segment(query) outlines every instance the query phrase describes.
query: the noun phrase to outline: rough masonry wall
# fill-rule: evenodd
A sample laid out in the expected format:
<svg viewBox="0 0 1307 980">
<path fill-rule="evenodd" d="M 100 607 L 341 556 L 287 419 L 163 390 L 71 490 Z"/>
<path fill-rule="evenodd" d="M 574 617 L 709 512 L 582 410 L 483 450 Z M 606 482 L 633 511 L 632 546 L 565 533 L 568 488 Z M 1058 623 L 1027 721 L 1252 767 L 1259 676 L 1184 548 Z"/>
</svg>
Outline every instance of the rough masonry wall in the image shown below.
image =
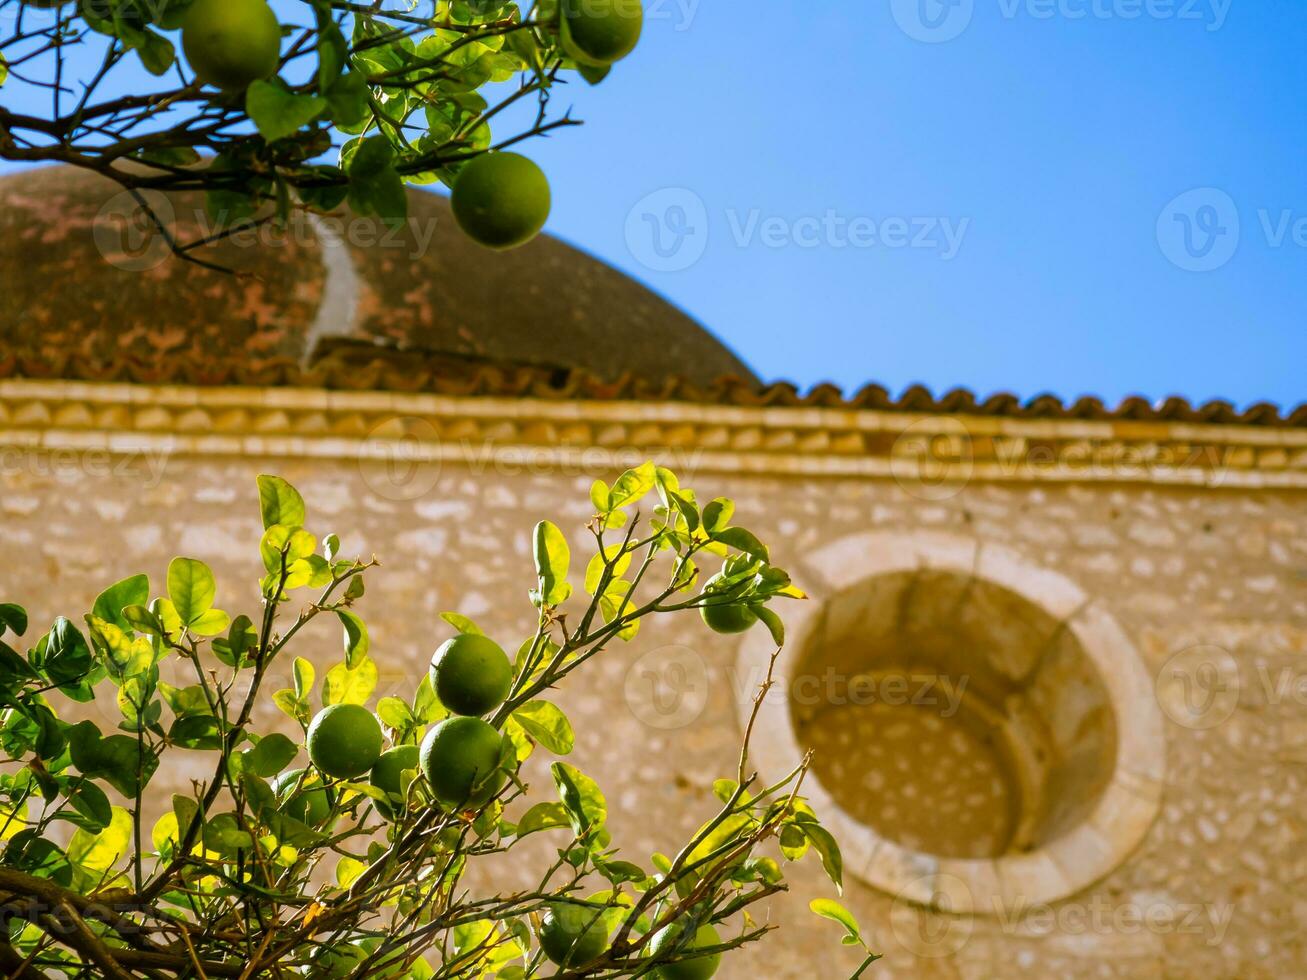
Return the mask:
<svg viewBox="0 0 1307 980">
<path fill-rule="evenodd" d="M 1166 977 L 1243 978 L 1307 976 L 1307 859 L 1302 802 L 1307 795 L 1307 503 L 1302 494 L 1134 488 L 972 485 L 945 499 L 922 499 L 891 481 L 799 481 L 685 472 L 702 496 L 734 496 L 739 521 L 773 544 L 773 557 L 801 577 L 803 553 L 855 531 L 940 529 L 1014 547 L 1029 561 L 1058 570 L 1107 603 L 1143 653 L 1164 702 L 1182 695 L 1166 667 L 1176 653 L 1201 644 L 1223 648 L 1237 667 L 1199 729 L 1167 721 L 1168 787 L 1161 816 L 1136 854 L 1105 881 L 1051 910 L 1036 906 L 1005 918 L 956 919 L 903 904 L 850 878 L 844 899 L 887 956 L 865 976 L 941 978 Z M 348 462 L 168 460 L 157 470 L 141 459 L 91 467 L 69 458 L 10 456 L 0 474 L 0 600 L 24 602 L 40 630 L 58 613 L 80 618 L 104 584 L 143 570 L 158 584 L 172 554 L 201 557 L 218 572 L 220 607 L 249 611 L 256 598 L 258 521 L 254 476 L 277 471 L 304 491 L 314 532 L 339 531 L 346 552 L 380 557 L 361 608 L 383 676 L 379 693 L 409 693 L 447 629 L 437 615 L 452 608 L 473 617 L 508 648 L 531 629 L 529 530 L 543 516 L 575 534 L 588 516 L 587 489 L 595 473 L 532 473 L 453 465 L 415 476 L 431 489 L 412 501 L 377 492 L 390 478 Z M 673 847 L 713 812 L 712 779 L 734 773 L 740 735 L 735 700 L 750 695 L 735 673 L 736 642 L 709 634 L 695 615 L 649 623 L 635 643 L 610 652 L 557 697 L 579 732 L 573 762 L 596 777 L 608 793 L 614 837 L 637 862 Z M 793 893 L 775 902 L 770 918 L 785 931 L 723 967 L 723 978 L 847 977 L 856 961 L 837 945 L 838 928 L 810 915 L 806 903 L 830 890 L 814 858 L 793 869 Z M 209 773 L 207 755 L 156 776 L 159 797 Z M 335 625 L 308 633 L 298 651 L 322 665 L 339 652 Z M 257 723 L 266 728 L 286 722 L 268 702 Z M 537 794 L 551 792 L 535 766 Z"/>
</svg>

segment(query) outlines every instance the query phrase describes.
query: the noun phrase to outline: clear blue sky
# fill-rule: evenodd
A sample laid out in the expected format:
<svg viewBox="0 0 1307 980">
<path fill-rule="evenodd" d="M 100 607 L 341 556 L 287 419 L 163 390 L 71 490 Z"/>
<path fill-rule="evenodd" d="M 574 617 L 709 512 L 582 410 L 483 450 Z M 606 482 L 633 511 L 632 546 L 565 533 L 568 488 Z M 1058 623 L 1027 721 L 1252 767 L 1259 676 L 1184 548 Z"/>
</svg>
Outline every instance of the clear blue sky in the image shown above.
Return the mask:
<svg viewBox="0 0 1307 980">
<path fill-rule="evenodd" d="M 989 392 L 1167 396 L 1298 403 L 1307 397 L 1307 9 L 1301 0 L 951 0 L 729 3 L 718 0 L 649 0 L 645 42 L 602 87 L 573 91 L 577 112 L 588 124 L 526 149 L 548 170 L 556 193 L 551 231 L 632 273 L 685 308 L 731 345 L 766 378 L 856 387 L 873 380 L 897 391 L 914 382 Z"/>
</svg>

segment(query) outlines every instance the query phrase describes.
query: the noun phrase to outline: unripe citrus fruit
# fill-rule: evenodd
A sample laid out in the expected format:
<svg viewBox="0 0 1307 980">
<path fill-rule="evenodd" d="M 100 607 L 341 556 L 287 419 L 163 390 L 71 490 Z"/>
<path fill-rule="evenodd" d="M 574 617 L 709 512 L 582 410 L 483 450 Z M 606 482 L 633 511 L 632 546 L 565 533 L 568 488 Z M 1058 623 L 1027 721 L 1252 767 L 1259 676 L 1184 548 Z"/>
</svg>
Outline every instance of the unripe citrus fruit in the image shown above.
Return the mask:
<svg viewBox="0 0 1307 980">
<path fill-rule="evenodd" d="M 641 36 L 643 21 L 643 9 L 641 0 L 562 0 L 561 35 L 565 50 L 576 61 L 593 65 L 609 65 L 627 56 L 636 46 Z"/>
<path fill-rule="evenodd" d="M 670 954 L 686 957 L 695 949 L 720 945 L 721 939 L 715 928 L 707 924 L 698 927 L 693 937 L 687 942 L 683 935 L 685 927 L 678 923 L 672 923 L 655 935 L 648 948 L 650 956 Z M 718 970 L 721 960 L 721 953 L 715 953 L 710 955 L 681 960 L 661 966 L 655 973 L 659 980 L 709 980 Z"/>
<path fill-rule="evenodd" d="M 318 774 L 308 774 L 301 780 L 301 775 L 307 771 L 301 768 L 288 771 L 277 776 L 272 783 L 273 792 L 281 803 L 281 813 L 310 826 L 318 826 L 327 819 L 332 807 L 328 792 Z M 302 787 L 296 792 L 296 786 Z"/>
<path fill-rule="evenodd" d="M 383 745 L 381 728 L 375 717 L 364 706 L 352 704 L 337 704 L 326 707 L 315 716 L 308 730 L 306 744 L 310 760 L 323 773 L 339 779 L 352 779 L 370 770 L 380 757 Z"/>
<path fill-rule="evenodd" d="M 467 235 L 482 245 L 499 250 L 507 250 L 524 244 L 538 234 L 547 220 L 551 209 L 551 194 L 547 178 L 536 164 L 518 153 L 496 152 L 477 156 L 463 166 L 452 186 L 451 205 L 457 222 Z"/>
<path fill-rule="evenodd" d="M 503 702 L 509 692 L 513 674 L 512 666 L 507 656 L 499 646 L 485 636 L 465 632 L 443 643 L 433 655 L 430 668 L 430 677 L 433 688 L 442 704 L 455 714 L 477 716 L 485 714 Z"/>
<path fill-rule="evenodd" d="M 715 632 L 723 634 L 735 634 L 745 632 L 758 621 L 757 615 L 747 604 L 724 602 L 722 594 L 714 594 L 712 586 L 721 578 L 720 574 L 712 577 L 705 584 L 704 595 L 710 598 L 710 603 L 700 607 L 701 618 Z"/>
<path fill-rule="evenodd" d="M 402 773 L 406 770 L 417 770 L 419 766 L 419 748 L 415 745 L 403 745 L 391 749 L 383 753 L 371 770 L 371 780 L 372 785 L 393 796 L 403 798 Z M 399 804 L 393 801 L 375 801 L 378 811 L 385 817 L 389 819 L 393 817 Z"/>
<path fill-rule="evenodd" d="M 539 936 L 540 946 L 550 960 L 558 966 L 571 968 L 585 966 L 599 957 L 607 947 L 608 931 L 604 923 L 601 909 L 597 907 L 589 908 L 565 902 L 551 903 L 542 918 Z"/>
<path fill-rule="evenodd" d="M 182 28 L 182 45 L 188 64 L 202 82 L 230 91 L 243 91 L 251 82 L 274 75 L 279 65 L 281 33 L 277 18 L 266 0 L 197 0 L 186 13 Z"/>
<path fill-rule="evenodd" d="M 424 738 L 420 752 L 420 765 L 436 799 L 446 806 L 473 808 L 485 802 L 502 788 L 507 776 L 498 766 L 502 742 L 502 735 L 485 721 L 474 717 L 451 717 L 434 726 Z"/>
<path fill-rule="evenodd" d="M 320 945 L 310 957 L 313 977 L 334 978 L 344 978 L 352 976 L 356 971 L 368 958 L 368 952 L 358 945 L 350 944 Z"/>
</svg>

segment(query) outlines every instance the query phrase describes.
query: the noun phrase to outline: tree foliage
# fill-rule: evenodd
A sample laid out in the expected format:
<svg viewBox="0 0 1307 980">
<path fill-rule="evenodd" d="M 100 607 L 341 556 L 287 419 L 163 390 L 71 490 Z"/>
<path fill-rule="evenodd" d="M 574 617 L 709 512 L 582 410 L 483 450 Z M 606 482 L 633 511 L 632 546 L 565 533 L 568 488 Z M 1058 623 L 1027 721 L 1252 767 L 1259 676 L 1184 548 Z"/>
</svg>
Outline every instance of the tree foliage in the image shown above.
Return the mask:
<svg viewBox="0 0 1307 980">
<path fill-rule="evenodd" d="M 274 7 L 282 35 L 276 73 L 234 90 L 205 85 L 182 53 L 188 16 L 196 5 L 217 0 L 0 0 L 0 157 L 14 161 L 67 163 L 106 175 L 127 189 L 152 216 L 148 191 L 203 191 L 212 222 L 202 238 L 182 243 L 161 221 L 158 228 L 180 256 L 204 263 L 195 250 L 259 222 L 284 221 L 293 208 L 327 212 L 347 201 L 356 213 L 397 221 L 406 215 L 404 183 L 452 182 L 462 165 L 476 156 L 575 124 L 569 109 L 556 110 L 560 87 L 581 77 L 598 84 L 612 66 L 578 62 L 580 54 L 564 35 L 559 0 L 537 0 L 531 6 L 511 0 L 379 0 L 279 0 Z M 597 20 L 639 19 L 639 0 L 564 0 Z"/>
<path fill-rule="evenodd" d="M 402 696 L 376 697 L 378 670 L 364 617 L 365 579 L 376 560 L 344 558 L 340 537 L 310 532 L 304 499 L 283 479 L 259 477 L 261 605 L 248 616 L 219 607 L 235 594 L 220 587 L 207 563 L 187 556 L 171 561 L 161 595 L 139 573 L 108 587 L 78 623 L 62 617 L 20 654 L 30 624 L 22 606 L 0 603 L 0 741 L 10 761 L 0 776 L 0 910 L 0 968 L 12 977 L 328 977 L 425 978 L 636 977 L 699 962 L 761 939 L 771 928 L 749 915 L 752 906 L 785 889 L 784 864 L 812 854 L 838 889 L 843 873 L 839 847 L 800 793 L 808 764 L 767 785 L 749 767 L 749 724 L 735 772 L 717 781 L 701 827 L 673 853 L 638 857 L 620 851 L 608 828 L 609 805 L 598 783 L 567 758 L 575 743 L 574 727 L 549 692 L 660 616 L 699 614 L 706 605 L 741 604 L 755 610 L 780 647 L 784 628 L 771 603 L 803 596 L 752 533 L 729 524 L 733 506 L 720 498 L 703 508 L 671 472 L 648 463 L 594 487 L 583 583 L 563 529 L 543 521 L 533 535 L 535 630 L 517 646 L 507 697 L 485 715 L 498 748 L 461 805 L 438 803 L 430 780 L 467 760 L 445 756 L 415 764 L 409 747 L 387 773 L 340 780 L 304 762 L 302 749 L 313 719 L 331 705 L 367 706 L 351 723 L 379 724 L 391 747 L 417 746 L 450 717 L 426 675 Z M 551 846 L 528 848 L 519 863 L 544 853 L 532 887 L 510 893 L 479 894 L 468 872 L 501 859 L 537 834 Z M 332 616 L 341 624 L 342 655 L 319 679 L 311 662 L 291 652 L 305 626 Z M 144 817 L 162 806 L 153 781 L 180 757 L 209 774 L 169 800 L 151 826 Z M 297 737 L 254 728 L 255 707 L 270 697 Z M 547 788 L 527 786 L 521 764 L 537 751 L 554 756 Z M 837 903 L 823 899 L 813 910 L 846 928 L 846 943 L 862 945 L 855 921 Z M 90 702 L 118 719 L 111 731 L 75 716 Z M 451 612 L 443 617 L 453 633 L 485 635 L 471 619 Z M 164 665 L 188 679 L 177 687 L 163 680 Z M 707 588 L 699 567 L 721 567 Z"/>
</svg>

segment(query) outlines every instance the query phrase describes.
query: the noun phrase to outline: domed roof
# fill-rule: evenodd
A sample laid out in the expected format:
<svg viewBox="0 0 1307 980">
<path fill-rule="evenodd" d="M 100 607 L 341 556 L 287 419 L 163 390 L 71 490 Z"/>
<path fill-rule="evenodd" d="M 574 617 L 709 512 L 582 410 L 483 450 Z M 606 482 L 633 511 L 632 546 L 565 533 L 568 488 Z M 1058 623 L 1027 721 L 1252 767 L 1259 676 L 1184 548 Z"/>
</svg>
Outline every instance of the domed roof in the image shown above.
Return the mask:
<svg viewBox="0 0 1307 980">
<path fill-rule="evenodd" d="M 183 358 L 193 363 L 311 362 L 317 350 L 341 343 L 375 343 L 389 350 L 417 350 L 456 368 L 460 362 L 581 371 L 607 381 L 630 375 L 658 384 L 677 379 L 705 385 L 725 376 L 757 380 L 736 356 L 692 319 L 642 285 L 600 261 L 545 235 L 513 253 L 496 253 L 472 243 L 456 227 L 445 196 L 410 189 L 409 220 L 397 231 L 344 210 L 327 218 L 298 215 L 284 229 L 267 223 L 195 250 L 195 256 L 238 275 L 178 260 L 131 196 L 107 178 L 70 167 L 29 170 L 0 180 L 0 348 L 50 361 L 70 357 L 93 362 L 130 359 L 148 365 Z M 201 194 L 146 194 L 154 210 L 182 243 L 204 238 L 222 226 L 206 213 Z"/>
</svg>

